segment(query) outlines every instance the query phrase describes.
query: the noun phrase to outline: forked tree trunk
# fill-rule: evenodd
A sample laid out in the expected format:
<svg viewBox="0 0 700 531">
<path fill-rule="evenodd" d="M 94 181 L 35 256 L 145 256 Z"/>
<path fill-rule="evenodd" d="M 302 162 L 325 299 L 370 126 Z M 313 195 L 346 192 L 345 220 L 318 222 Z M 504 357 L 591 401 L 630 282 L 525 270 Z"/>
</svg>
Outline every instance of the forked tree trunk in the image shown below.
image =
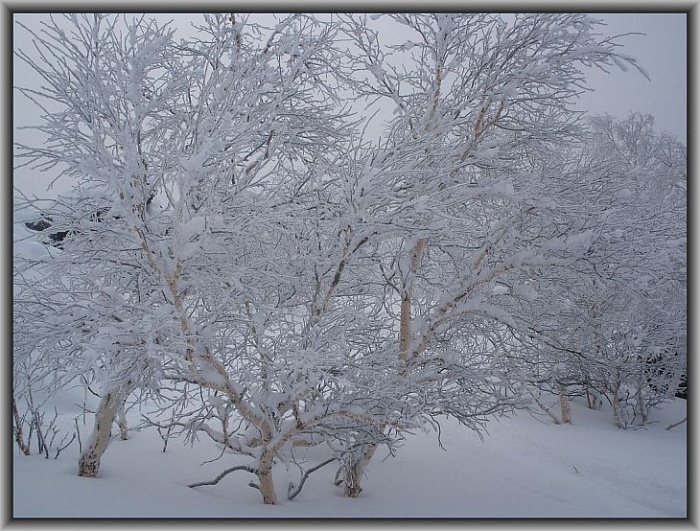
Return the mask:
<svg viewBox="0 0 700 531">
<path fill-rule="evenodd" d="M 357 459 L 355 459 L 345 467 L 344 486 L 343 496 L 354 498 L 358 497 L 362 490 L 361 485 L 365 469 L 376 452 L 378 448 L 378 443 L 374 442 L 368 445 L 361 456 Z"/>
<path fill-rule="evenodd" d="M 602 405 L 602 401 L 597 391 L 593 390 L 590 385 L 586 385 L 586 393 L 588 408 L 595 410 L 600 410 Z"/>
<path fill-rule="evenodd" d="M 347 467 L 345 471 L 343 496 L 346 497 L 354 498 L 358 497 L 361 491 L 361 480 L 362 472 L 359 463 L 353 463 Z"/>
</svg>

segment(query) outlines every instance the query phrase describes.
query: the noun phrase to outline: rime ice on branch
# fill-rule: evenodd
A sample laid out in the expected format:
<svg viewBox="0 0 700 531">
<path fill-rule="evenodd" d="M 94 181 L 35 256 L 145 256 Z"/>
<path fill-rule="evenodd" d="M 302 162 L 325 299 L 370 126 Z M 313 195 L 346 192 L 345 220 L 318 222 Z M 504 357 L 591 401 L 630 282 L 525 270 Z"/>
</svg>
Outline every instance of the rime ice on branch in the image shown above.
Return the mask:
<svg viewBox="0 0 700 531">
<path fill-rule="evenodd" d="M 569 335 L 569 321 L 558 323 L 550 310 L 568 305 L 561 295 L 576 282 L 598 282 L 594 268 L 610 261 L 606 239 L 608 219 L 599 211 L 588 217 L 571 193 L 603 174 L 587 158 L 573 156 L 588 132 L 569 105 L 585 85 L 584 66 L 638 65 L 619 53 L 617 41 L 597 35 L 598 21 L 585 14 L 398 14 L 371 21 L 362 16 L 316 17 L 298 14 L 280 18 L 274 29 L 256 25 L 254 16 L 205 15 L 194 36 L 177 40 L 174 29 L 143 17 L 71 14 L 31 30 L 37 49 L 15 52 L 43 78 L 42 87 L 19 90 L 47 110 L 38 131 L 50 139 L 45 145 L 17 145 L 21 163 L 75 179 L 75 190 L 44 215 L 66 236 L 57 251 L 16 261 L 14 307 L 16 399 L 41 382 L 54 391 L 65 383 L 82 383 L 101 396 L 94 432 L 80 462 L 83 475 L 97 474 L 115 416 L 127 400 L 144 406 L 144 425 L 197 441 L 201 435 L 246 461 L 221 473 L 210 485 L 234 471 L 250 473 L 266 504 L 278 503 L 272 465 L 295 462 L 299 446 L 325 444 L 345 495 L 359 496 L 365 469 L 381 445 L 392 453 L 413 428 L 439 428 L 438 419 L 451 416 L 478 433 L 489 418 L 523 404 L 523 398 L 552 389 L 564 401 L 594 380 L 568 381 L 583 335 Z M 363 135 L 375 117 L 360 111 L 368 104 L 392 111 L 379 140 Z M 402 46 L 385 45 L 382 24 L 396 24 L 412 36 Z M 316 467 L 299 465 L 300 479 L 286 491 L 293 499 Z M 660 231 L 682 242 L 672 215 Z M 617 368 L 618 358 L 596 356 L 595 363 Z M 653 280 L 634 274 L 618 285 Z M 655 332 L 646 328 L 635 349 Z M 618 294 L 617 276 L 605 286 Z M 42 369 L 38 378 L 27 376 L 31 367 Z M 677 282 L 674 297 L 680 298 L 685 287 Z M 678 197 L 667 196 L 677 212 Z"/>
</svg>

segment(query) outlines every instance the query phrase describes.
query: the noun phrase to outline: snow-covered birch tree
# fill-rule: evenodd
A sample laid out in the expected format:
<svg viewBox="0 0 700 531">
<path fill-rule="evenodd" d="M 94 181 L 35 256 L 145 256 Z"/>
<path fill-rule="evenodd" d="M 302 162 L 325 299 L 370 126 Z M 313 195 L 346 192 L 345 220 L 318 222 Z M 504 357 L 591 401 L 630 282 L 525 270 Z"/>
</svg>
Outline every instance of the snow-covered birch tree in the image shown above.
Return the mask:
<svg viewBox="0 0 700 531">
<path fill-rule="evenodd" d="M 342 469 L 344 495 L 359 496 L 365 469 L 381 444 L 391 451 L 410 429 L 433 426 L 445 414 L 478 431 L 491 416 L 513 408 L 531 377 L 517 334 L 542 341 L 532 310 L 541 280 L 572 269 L 590 251 L 597 233 L 584 223 L 569 223 L 558 208 L 567 191 L 555 187 L 551 157 L 584 133 L 570 104 L 585 87 L 584 66 L 637 65 L 619 52 L 616 41 L 596 34 L 597 20 L 582 14 L 402 14 L 385 17 L 412 35 L 404 44 L 388 45 L 366 17 L 282 16 L 268 29 L 241 15 L 206 15 L 192 38 L 176 40 L 174 30 L 144 18 L 71 15 L 32 31 L 37 53 L 17 52 L 43 78 L 44 86 L 20 90 L 46 110 L 41 130 L 48 144 L 19 146 L 19 159 L 41 171 L 56 169 L 78 182 L 73 193 L 43 211 L 46 233 L 65 232 L 62 244 L 45 258 L 17 262 L 15 300 L 16 366 L 46 367 L 67 380 L 99 385 L 102 403 L 97 411 L 93 436 L 81 459 L 80 474 L 96 475 L 116 412 L 131 391 L 149 391 L 160 399 L 145 406 L 145 425 L 182 433 L 193 442 L 204 436 L 245 461 L 221 474 L 241 471 L 253 474 L 265 504 L 278 503 L 272 464 L 293 461 L 295 446 L 325 443 Z M 345 100 L 374 102 L 393 112 L 378 141 L 361 132 L 376 127 L 372 117 L 352 115 Z M 295 497 L 314 466 L 287 490 L 289 499 Z"/>
<path fill-rule="evenodd" d="M 560 192 L 560 223 L 577 229 L 590 228 L 595 236 L 591 248 L 577 264 L 544 283 L 532 310 L 535 334 L 545 342 L 536 346 L 527 359 L 539 389 L 587 397 L 590 407 L 598 408 L 603 400 L 609 401 L 617 426 L 646 422 L 649 409 L 675 393 L 684 373 L 686 332 L 685 327 L 685 202 L 686 160 L 682 144 L 673 138 L 653 132 L 653 117 L 634 113 L 622 120 L 599 116 L 586 122 L 588 129 L 582 144 L 571 146 L 549 160 L 548 164 L 557 170 L 551 182 Z"/>
<path fill-rule="evenodd" d="M 562 230 L 555 222 L 556 197 L 548 193 L 547 182 L 532 175 L 530 161 L 577 138 L 580 132 L 571 102 L 585 87 L 584 66 L 637 65 L 633 59 L 618 54 L 616 41 L 596 34 L 597 20 L 584 14 L 399 14 L 386 17 L 410 35 L 405 42 L 386 45 L 372 21 L 379 17 L 349 17 L 344 29 L 354 46 L 348 66 L 357 96 L 394 109 L 373 159 L 373 180 L 381 184 L 390 200 L 374 221 L 392 229 L 384 232 L 387 252 L 377 262 L 390 291 L 388 306 L 395 320 L 394 331 L 400 372 L 426 400 L 425 415 L 451 414 L 474 428 L 489 415 L 512 406 L 518 381 L 504 364 L 503 333 L 523 325 L 510 310 L 514 299 L 534 299 L 539 270 L 569 265 L 586 251 L 591 242 L 588 232 Z M 359 478 L 375 448 L 370 444 L 351 477 Z M 356 481 L 346 494 L 354 497 L 359 491 Z"/>
<path fill-rule="evenodd" d="M 20 161 L 40 171 L 55 169 L 77 182 L 73 193 L 40 210 L 43 217 L 51 221 L 49 230 L 65 237 L 60 249 L 33 266 L 37 270 L 31 282 L 19 271 L 14 284 L 24 284 L 20 297 L 15 297 L 16 311 L 32 329 L 17 330 L 18 335 L 36 339 L 29 354 L 53 361 L 48 364 L 90 384 L 95 380 L 102 398 L 95 419 L 95 429 L 80 461 L 79 474 L 96 475 L 116 414 L 131 389 L 152 387 L 161 369 L 161 361 L 148 346 L 156 338 L 158 323 L 153 314 L 161 281 L 153 276 L 142 248 L 142 235 L 152 231 L 153 223 L 147 210 L 157 183 L 149 169 L 148 151 L 163 141 L 163 124 L 184 86 L 185 73 L 172 65 L 167 49 L 173 31 L 144 19 L 121 25 L 117 17 L 70 15 L 63 20 L 44 23 L 34 35 L 35 52 L 17 50 L 17 59 L 27 63 L 43 78 L 41 88 L 20 88 L 21 93 L 33 100 L 45 111 L 43 124 L 35 128 L 48 139 L 43 146 L 19 146 Z"/>
<path fill-rule="evenodd" d="M 72 199 L 43 215 L 51 221 L 47 230 L 67 233 L 58 257 L 43 263 L 45 282 L 26 285 L 17 307 L 36 301 L 42 312 L 17 310 L 30 323 L 37 319 L 73 340 L 60 343 L 64 351 L 34 341 L 28 349 L 43 360 L 73 368 L 74 378 L 101 371 L 103 403 L 97 413 L 93 438 L 80 463 L 80 474 L 96 475 L 119 401 L 133 388 L 151 387 L 182 413 L 177 422 L 193 435 L 203 431 L 218 443 L 252 460 L 241 468 L 255 474 L 265 503 L 277 502 L 270 468 L 299 439 L 314 439 L 315 430 L 328 435 L 345 429 L 339 418 L 351 419 L 355 426 L 373 425 L 369 406 L 359 409 L 354 404 L 382 400 L 366 387 L 351 396 L 338 392 L 341 376 L 334 358 L 351 359 L 350 344 L 363 334 L 371 344 L 379 332 L 356 315 L 362 301 L 331 306 L 347 263 L 367 241 L 347 220 L 356 181 L 337 187 L 345 150 L 352 149 L 353 124 L 334 91 L 332 75 L 334 62 L 333 28 L 300 14 L 281 19 L 275 28 L 265 30 L 234 16 L 206 16 L 198 37 L 175 43 L 171 30 L 140 19 L 70 16 L 33 34 L 40 51 L 60 58 L 53 67 L 20 53 L 48 82 L 41 90 L 25 89 L 23 93 L 61 108 L 47 114 L 43 129 L 52 139 L 49 147 L 20 146 L 21 156 L 40 169 L 64 164 L 64 172 L 81 180 Z M 216 433 L 207 421 L 214 409 L 225 424 L 237 428 Z M 192 387 L 207 390 L 207 403 L 192 403 Z M 20 333 L 37 339 L 30 324 Z M 377 377 L 364 376 L 364 381 L 379 386 Z M 352 339 L 342 331 L 357 329 Z"/>
</svg>

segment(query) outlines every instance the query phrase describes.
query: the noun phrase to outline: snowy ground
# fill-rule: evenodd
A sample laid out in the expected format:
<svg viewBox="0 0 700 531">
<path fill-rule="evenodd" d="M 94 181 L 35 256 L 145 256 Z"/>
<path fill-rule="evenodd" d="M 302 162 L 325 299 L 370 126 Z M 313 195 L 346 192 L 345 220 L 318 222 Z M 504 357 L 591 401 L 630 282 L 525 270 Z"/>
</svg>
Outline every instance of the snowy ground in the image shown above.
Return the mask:
<svg viewBox="0 0 700 531">
<path fill-rule="evenodd" d="M 620 517 L 685 518 L 687 513 L 687 422 L 669 431 L 664 428 L 686 417 L 686 401 L 676 400 L 655 413 L 648 428 L 627 431 L 614 428 L 610 412 L 588 410 L 580 404 L 573 403 L 573 425 L 554 425 L 547 417 L 535 418 L 522 411 L 517 417 L 492 422 L 483 443 L 474 433 L 448 422 L 443 427 L 442 440 L 446 450 L 440 450 L 434 435 L 418 434 L 409 438 L 394 459 L 378 453 L 369 470 L 359 499 L 343 499 L 341 489 L 331 485 L 335 469 L 333 464 L 311 475 L 299 497 L 276 506 L 263 506 L 258 492 L 246 485 L 252 477 L 241 471 L 225 477 L 218 485 L 188 488 L 189 483 L 213 479 L 219 472 L 239 462 L 236 457 L 227 455 L 214 463 L 201 464 L 219 453 L 209 442 L 187 447 L 180 440 L 171 440 L 164 454 L 161 437 L 152 429 L 134 433 L 130 441 L 115 440 L 106 452 L 97 478 L 81 478 L 76 475 L 78 447 L 74 444 L 54 460 L 35 455 L 23 457 L 14 449 L 13 500 L 14 517 L 165 517 L 228 518 L 251 517 L 508 517 Z M 280 499 L 284 499 L 288 480 L 299 478 L 296 470 L 275 469 L 275 476 Z M 313 448 L 304 455 L 310 464 L 325 458 L 321 448 Z M 90 424 L 80 430 L 86 438 Z"/>
</svg>

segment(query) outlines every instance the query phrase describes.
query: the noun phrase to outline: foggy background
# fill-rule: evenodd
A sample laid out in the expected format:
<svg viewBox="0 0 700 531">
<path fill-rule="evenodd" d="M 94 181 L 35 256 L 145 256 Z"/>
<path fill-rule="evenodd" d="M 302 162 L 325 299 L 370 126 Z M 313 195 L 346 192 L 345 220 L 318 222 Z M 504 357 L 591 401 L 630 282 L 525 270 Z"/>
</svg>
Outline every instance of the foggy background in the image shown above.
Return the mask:
<svg viewBox="0 0 700 531">
<path fill-rule="evenodd" d="M 587 76 L 591 90 L 580 97 L 577 108 L 593 114 L 608 114 L 623 119 L 631 110 L 654 115 L 657 132 L 668 132 L 687 144 L 687 15 L 683 13 L 625 13 L 621 14 L 594 14 L 607 25 L 597 29 L 607 36 L 641 32 L 646 35 L 629 35 L 618 40 L 625 45 L 621 53 L 635 57 L 651 78 L 651 82 L 635 69 L 625 71 L 615 68 L 608 74 L 596 69 L 588 69 Z M 30 197 L 51 197 L 71 188 L 71 183 L 64 179 L 55 183 L 50 191 L 46 191 L 55 174 L 40 174 L 25 167 L 13 171 L 13 187 Z M 13 115 L 13 140 L 26 143 L 36 142 L 36 132 L 21 131 L 20 126 L 38 123 L 41 112 L 36 106 L 14 88 Z M 49 17 L 44 14 L 13 14 L 13 49 L 32 47 L 31 35 L 17 25 L 18 21 L 32 28 L 38 28 L 41 21 Z M 13 86 L 34 87 L 41 81 L 35 72 L 20 61 L 13 60 Z M 201 18 L 195 14 L 153 14 L 162 21 L 170 20 L 185 33 L 191 32 L 191 24 Z M 272 19 L 270 15 L 251 15 L 249 20 L 253 21 L 259 17 L 261 23 Z"/>
</svg>

